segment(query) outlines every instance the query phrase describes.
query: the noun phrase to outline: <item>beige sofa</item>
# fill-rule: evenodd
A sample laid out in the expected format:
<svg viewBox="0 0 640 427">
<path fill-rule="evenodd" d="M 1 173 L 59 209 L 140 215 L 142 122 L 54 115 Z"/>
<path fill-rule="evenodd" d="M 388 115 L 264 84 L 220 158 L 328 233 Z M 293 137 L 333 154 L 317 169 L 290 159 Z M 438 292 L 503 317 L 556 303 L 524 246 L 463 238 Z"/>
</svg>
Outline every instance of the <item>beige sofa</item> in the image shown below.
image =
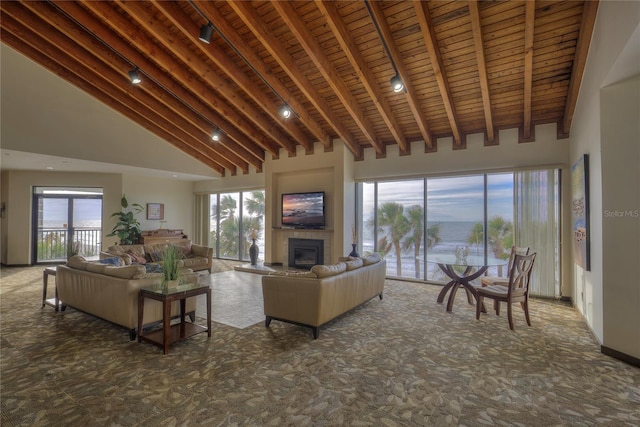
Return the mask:
<svg viewBox="0 0 640 427">
<path fill-rule="evenodd" d="M 266 317 L 265 326 L 269 327 L 272 320 L 278 320 L 312 328 L 314 339 L 319 337 L 319 328 L 324 324 L 377 296 L 382 300 L 386 273 L 386 262 L 376 254 L 374 256 L 354 259 L 350 258 L 333 265 L 314 265 L 309 272 L 277 272 L 262 277 L 264 312 Z"/>
<path fill-rule="evenodd" d="M 213 249 L 209 247 L 193 244 L 190 241 L 182 242 L 152 244 L 116 245 L 110 246 L 107 250 L 100 253 L 100 258 L 116 257 L 120 258 L 120 265 L 129 265 L 136 262 L 131 256 L 134 254 L 142 257 L 146 263 L 151 263 L 162 264 L 161 257 L 166 246 L 170 244 L 178 247 L 182 250 L 183 258 L 179 262 L 179 267 L 192 269 L 194 271 L 207 270 L 211 273 L 213 253 Z"/>
<path fill-rule="evenodd" d="M 58 266 L 56 274 L 56 287 L 62 310 L 68 306 L 78 310 L 124 327 L 128 329 L 131 341 L 135 339 L 138 322 L 138 296 L 140 287 L 161 283 L 163 279 L 162 273 L 147 273 L 144 265 L 117 266 L 86 261 L 82 256 L 74 256 L 69 259 L 66 265 Z M 147 326 L 161 321 L 163 317 L 162 306 L 161 302 L 145 298 L 143 325 Z M 193 321 L 195 317 L 196 298 L 189 298 L 186 302 L 186 311 Z M 196 280 L 195 273 L 188 269 L 183 271 L 183 278 L 187 280 Z M 172 316 L 179 316 L 179 302 L 175 301 L 172 307 Z"/>
</svg>

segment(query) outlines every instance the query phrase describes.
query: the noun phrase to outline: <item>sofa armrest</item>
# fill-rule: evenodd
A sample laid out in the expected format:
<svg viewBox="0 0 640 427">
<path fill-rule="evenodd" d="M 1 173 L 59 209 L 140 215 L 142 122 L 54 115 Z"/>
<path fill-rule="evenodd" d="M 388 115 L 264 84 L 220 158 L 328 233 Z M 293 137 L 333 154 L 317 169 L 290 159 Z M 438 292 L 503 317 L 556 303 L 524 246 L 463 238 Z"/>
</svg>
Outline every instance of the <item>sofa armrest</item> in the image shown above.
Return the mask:
<svg viewBox="0 0 640 427">
<path fill-rule="evenodd" d="M 191 251 L 194 256 L 199 256 L 204 257 L 210 259 L 212 259 L 213 253 L 213 248 L 212 248 L 205 246 L 195 244 L 191 244 Z"/>
</svg>

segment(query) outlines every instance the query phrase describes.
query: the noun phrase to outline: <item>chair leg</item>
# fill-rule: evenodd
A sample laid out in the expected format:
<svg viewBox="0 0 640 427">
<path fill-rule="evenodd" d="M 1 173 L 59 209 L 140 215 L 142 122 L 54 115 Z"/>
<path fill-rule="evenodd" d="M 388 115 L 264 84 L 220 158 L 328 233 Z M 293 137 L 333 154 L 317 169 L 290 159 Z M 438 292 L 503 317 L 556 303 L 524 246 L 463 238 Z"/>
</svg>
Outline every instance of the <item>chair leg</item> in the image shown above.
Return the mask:
<svg viewBox="0 0 640 427">
<path fill-rule="evenodd" d="M 494 300 L 494 309 L 497 316 L 499 316 L 500 312 L 500 301 L 498 300 Z"/>
<path fill-rule="evenodd" d="M 476 310 L 476 319 L 479 320 L 481 310 L 483 306 L 483 301 L 484 297 L 480 295 L 478 295 L 476 299 L 477 299 Z"/>
<path fill-rule="evenodd" d="M 524 300 L 526 301 L 522 302 L 523 307 L 525 314 L 525 316 L 528 326 L 531 326 L 530 318 L 529 314 L 528 305 L 528 300 Z"/>
<path fill-rule="evenodd" d="M 507 305 L 508 319 L 509 325 L 511 330 L 514 330 L 514 328 L 512 316 L 512 304 L 508 302 L 507 301 Z"/>
</svg>

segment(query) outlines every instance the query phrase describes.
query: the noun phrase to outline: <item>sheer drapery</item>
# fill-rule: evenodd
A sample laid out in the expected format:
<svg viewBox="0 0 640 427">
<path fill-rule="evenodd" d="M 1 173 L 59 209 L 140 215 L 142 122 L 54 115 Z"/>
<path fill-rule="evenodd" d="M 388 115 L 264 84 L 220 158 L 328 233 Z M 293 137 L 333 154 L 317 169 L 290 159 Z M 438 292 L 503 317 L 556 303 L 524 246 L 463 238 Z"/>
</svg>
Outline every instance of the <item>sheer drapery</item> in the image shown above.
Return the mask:
<svg viewBox="0 0 640 427">
<path fill-rule="evenodd" d="M 557 170 L 540 170 L 538 171 L 524 171 L 516 172 L 514 178 L 514 210 L 515 244 L 520 247 L 527 246 L 531 248 L 530 252 L 536 252 L 537 254 L 530 284 L 530 294 L 534 295 L 555 298 L 560 296 L 558 255 L 559 247 L 559 230 L 558 191 Z"/>
<path fill-rule="evenodd" d="M 210 221 L 209 209 L 210 203 L 210 194 L 196 194 L 195 199 L 194 216 L 195 214 L 194 223 L 194 231 L 192 239 L 193 243 L 206 246 L 209 245 Z"/>
</svg>

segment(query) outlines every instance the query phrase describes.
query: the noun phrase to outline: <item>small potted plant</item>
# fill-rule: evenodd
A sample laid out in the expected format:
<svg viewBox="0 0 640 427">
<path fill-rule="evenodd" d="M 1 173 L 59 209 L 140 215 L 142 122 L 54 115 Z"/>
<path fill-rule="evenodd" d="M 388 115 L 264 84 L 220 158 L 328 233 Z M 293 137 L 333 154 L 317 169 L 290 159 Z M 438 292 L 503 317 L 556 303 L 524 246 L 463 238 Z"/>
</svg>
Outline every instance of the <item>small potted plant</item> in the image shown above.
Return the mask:
<svg viewBox="0 0 640 427">
<path fill-rule="evenodd" d="M 174 245 L 168 245 L 165 249 L 162 255 L 163 268 L 164 278 L 167 287 L 176 287 L 180 281 L 178 279 L 179 275 L 179 261 L 182 257 L 182 253 L 178 247 Z"/>
</svg>

